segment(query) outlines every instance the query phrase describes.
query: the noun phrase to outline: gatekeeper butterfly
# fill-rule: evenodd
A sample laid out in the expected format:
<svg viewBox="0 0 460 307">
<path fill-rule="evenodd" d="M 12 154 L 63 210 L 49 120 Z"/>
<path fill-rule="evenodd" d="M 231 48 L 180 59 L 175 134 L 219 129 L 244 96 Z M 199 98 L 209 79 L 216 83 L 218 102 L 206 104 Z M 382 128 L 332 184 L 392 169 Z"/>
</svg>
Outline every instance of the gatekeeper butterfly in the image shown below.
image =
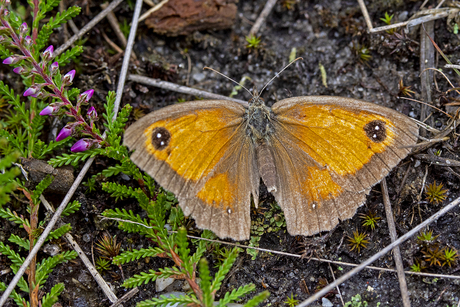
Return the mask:
<svg viewBox="0 0 460 307">
<path fill-rule="evenodd" d="M 164 188 L 175 194 L 185 215 L 191 215 L 199 228 L 209 229 L 222 238 L 228 237 L 237 240 L 249 239 L 250 233 L 250 213 L 251 197 L 257 207 L 259 196 L 260 177 L 284 212 L 288 231 L 292 235 L 311 235 L 323 231 L 331 230 L 338 222 L 352 217 L 363 202 L 371 187 L 383 179 L 402 159 L 406 157 L 417 140 L 418 128 L 414 121 L 392 109 L 356 99 L 325 96 L 311 96 L 288 98 L 275 103 L 270 109 L 259 96 L 255 94 L 247 106 L 228 100 L 201 100 L 172 105 L 146 115 L 128 128 L 124 136 L 124 144 L 134 151 L 130 159 L 150 175 Z"/>
</svg>

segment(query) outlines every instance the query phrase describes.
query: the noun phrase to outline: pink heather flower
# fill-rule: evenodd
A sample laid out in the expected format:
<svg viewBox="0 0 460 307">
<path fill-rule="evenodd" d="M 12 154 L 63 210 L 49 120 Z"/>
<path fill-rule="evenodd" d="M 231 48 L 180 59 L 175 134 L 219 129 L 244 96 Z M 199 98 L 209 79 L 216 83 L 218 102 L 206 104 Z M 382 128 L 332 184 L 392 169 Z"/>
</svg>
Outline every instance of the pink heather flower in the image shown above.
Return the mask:
<svg viewBox="0 0 460 307">
<path fill-rule="evenodd" d="M 91 120 L 95 120 L 97 117 L 98 116 L 96 110 L 92 105 L 88 110 L 87 115 Z"/>
<path fill-rule="evenodd" d="M 80 95 L 78 101 L 80 103 L 84 102 L 88 102 L 92 97 L 94 93 L 94 91 L 93 89 L 85 91 L 81 94 Z"/>
<path fill-rule="evenodd" d="M 44 116 L 52 115 L 52 114 L 56 113 L 59 108 L 58 106 L 54 105 L 51 104 L 43 109 L 39 114 L 39 115 Z"/>
<path fill-rule="evenodd" d="M 25 34 L 27 32 L 28 28 L 27 22 L 26 24 L 25 22 L 21 24 L 19 28 L 19 30 L 21 34 Z"/>
<path fill-rule="evenodd" d="M 64 75 L 62 79 L 63 86 L 64 85 L 70 85 L 72 82 L 75 76 L 76 71 L 75 70 L 71 70 L 71 71 Z"/>
<path fill-rule="evenodd" d="M 24 39 L 24 42 L 26 46 L 30 46 L 32 43 L 32 38 L 30 36 L 26 36 Z"/>
<path fill-rule="evenodd" d="M 81 139 L 74 144 L 71 148 L 71 151 L 75 153 L 76 152 L 80 152 L 85 151 L 91 148 L 95 141 L 91 139 L 83 138 L 85 139 Z"/>
<path fill-rule="evenodd" d="M 14 72 L 17 74 L 21 74 L 27 71 L 26 70 L 24 67 L 19 66 L 19 67 L 14 68 L 13 71 Z"/>
<path fill-rule="evenodd" d="M 11 56 L 9 57 L 4 60 L 3 59 L 3 64 L 9 65 L 17 63 L 20 59 L 20 57 L 15 56 Z"/>
<path fill-rule="evenodd" d="M 59 67 L 59 63 L 57 62 L 53 62 L 50 66 L 49 68 L 50 72 L 54 75 L 57 71 L 57 70 Z"/>
<path fill-rule="evenodd" d="M 67 124 L 59 133 L 57 137 L 56 136 L 56 141 L 60 141 L 65 139 L 71 135 L 72 133 L 72 124 Z"/>
<path fill-rule="evenodd" d="M 33 95 L 37 93 L 38 88 L 36 86 L 32 86 L 30 87 L 24 92 L 23 96 L 25 96 L 25 97 Z"/>
<path fill-rule="evenodd" d="M 40 99 L 43 99 L 48 98 L 50 96 L 49 93 L 46 92 L 42 90 L 41 90 L 36 93 L 29 96 Z"/>
<path fill-rule="evenodd" d="M 42 56 L 45 61 L 51 59 L 53 55 L 54 49 L 53 45 L 50 45 L 42 54 Z"/>
</svg>

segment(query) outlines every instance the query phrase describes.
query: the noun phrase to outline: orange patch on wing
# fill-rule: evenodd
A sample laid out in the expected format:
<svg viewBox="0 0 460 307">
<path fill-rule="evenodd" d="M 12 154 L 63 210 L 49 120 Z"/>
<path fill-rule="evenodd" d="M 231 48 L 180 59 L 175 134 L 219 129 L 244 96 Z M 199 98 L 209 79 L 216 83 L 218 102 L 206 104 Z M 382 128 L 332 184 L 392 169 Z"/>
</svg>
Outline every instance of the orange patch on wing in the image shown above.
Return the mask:
<svg viewBox="0 0 460 307">
<path fill-rule="evenodd" d="M 234 198 L 237 193 L 235 191 L 235 186 L 229 182 L 227 173 L 221 173 L 210 178 L 205 184 L 202 189 L 198 192 L 197 197 L 207 204 L 216 208 L 233 209 Z"/>
<path fill-rule="evenodd" d="M 325 200 L 331 199 L 336 197 L 340 195 L 343 191 L 340 185 L 334 182 L 330 175 L 329 171 L 326 169 L 320 169 L 316 167 L 308 167 L 308 178 L 304 181 L 304 186 L 307 190 L 307 198 L 310 204 L 314 204 L 318 206 Z"/>
<path fill-rule="evenodd" d="M 143 133 L 146 137 L 145 146 L 149 154 L 154 155 L 157 159 L 165 162 L 176 172 L 186 180 L 197 181 L 210 172 L 228 149 L 229 142 L 238 125 L 242 122 L 243 118 L 235 115 L 231 116 L 225 109 L 206 109 L 204 110 L 198 110 L 178 118 L 169 119 L 158 121 L 149 126 Z M 152 131 L 157 127 L 162 127 L 169 131 L 171 137 L 168 146 L 157 151 L 152 143 Z"/>
<path fill-rule="evenodd" d="M 286 129 L 297 139 L 296 144 L 322 166 L 328 165 L 331 170 L 342 176 L 354 174 L 370 161 L 374 154 L 383 152 L 389 146 L 393 144 L 395 139 L 394 124 L 387 118 L 364 111 L 355 112 L 333 106 L 323 105 L 316 105 L 308 106 L 304 105 L 300 107 L 296 106 L 280 114 L 278 118 L 285 129 Z M 381 143 L 373 142 L 366 134 L 364 128 L 370 121 L 379 120 L 385 123 L 386 129 L 386 138 Z"/>
</svg>

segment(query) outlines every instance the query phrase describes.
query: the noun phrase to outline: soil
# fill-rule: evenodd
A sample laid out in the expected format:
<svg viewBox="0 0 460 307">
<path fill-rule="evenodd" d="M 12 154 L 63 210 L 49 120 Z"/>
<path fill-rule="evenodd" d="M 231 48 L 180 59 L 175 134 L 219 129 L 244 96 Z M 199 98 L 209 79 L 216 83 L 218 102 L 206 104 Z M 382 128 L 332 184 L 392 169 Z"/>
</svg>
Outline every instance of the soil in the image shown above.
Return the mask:
<svg viewBox="0 0 460 307">
<path fill-rule="evenodd" d="M 130 67 L 130 72 L 170 81 L 229 96 L 235 84 L 202 67 L 208 66 L 238 81 L 244 76 L 251 77 L 246 86 L 260 88 L 288 63 L 291 53 L 303 58 L 287 69 L 261 94 L 269 106 L 278 100 L 294 96 L 327 95 L 357 98 L 388 107 L 420 120 L 420 103 L 398 98 L 400 79 L 414 91 L 413 98 L 421 99 L 420 57 L 421 26 L 410 28 L 405 39 L 398 40 L 387 33 L 369 34 L 357 2 L 344 0 L 306 1 L 278 1 L 257 35 L 261 37 L 261 46 L 256 49 L 247 48 L 245 37 L 263 8 L 265 1 L 238 1 L 236 19 L 230 29 L 214 31 L 204 30 L 185 36 L 172 37 L 156 34 L 143 23 L 139 25 L 135 48 L 137 59 Z M 351 219 L 340 223 L 334 230 L 311 237 L 291 237 L 283 226 L 280 231 L 262 234 L 259 247 L 304 255 L 303 259 L 260 252 L 256 259 L 242 251 L 217 298 L 241 285 L 252 283 L 256 284 L 256 293 L 266 290 L 271 294 L 262 306 L 286 306 L 287 297 L 292 294 L 302 302 L 318 289 L 349 271 L 349 267 L 308 260 L 310 256 L 358 264 L 391 243 L 385 215 L 380 186 L 376 185 L 356 215 Z M 459 196 L 459 179 L 448 168 L 434 165 L 411 156 L 402 161 L 387 177 L 398 235 L 402 235 Z M 74 197 L 82 202 L 82 210 L 64 221 L 72 223 L 72 234 L 90 258 L 92 246 L 105 230 L 116 236 L 123 250 L 145 248 L 153 244 L 143 237 L 119 231 L 114 223 L 100 222 L 100 213 L 109 208 L 126 208 L 145 216 L 141 208 L 132 200 L 117 201 L 99 188 L 94 192 L 86 193 L 87 187 L 81 186 Z M 108 90 L 115 91 L 122 60 L 118 54 L 114 56 L 102 33 L 117 41 L 108 22 L 104 19 L 86 36 L 85 49 L 80 62 L 68 65 L 67 70 L 76 68 L 78 72 L 75 85 L 83 89 L 95 88 L 94 104 L 99 114 L 103 113 L 103 103 Z M 345 303 L 358 294 L 371 306 L 403 306 L 397 274 L 366 269 L 340 286 L 340 292 Z M 106 306 L 110 304 L 80 261 L 76 260 L 52 273 L 46 285 L 47 290 L 57 282 L 64 282 L 66 287 L 59 302 L 64 306 Z M 459 303 L 460 279 L 406 276 L 412 306 L 455 306 Z M 197 98 L 127 81 L 122 102 L 134 107 L 134 114 L 147 113 L 178 101 Z M 395 1 L 366 1 L 373 25 L 383 26 L 384 13 L 394 14 L 393 23 L 404 21 L 418 10 L 423 1 Z M 430 225 L 439 248 L 449 247 L 460 251 L 460 236 L 459 209 L 456 208 Z M 434 40 L 454 65 L 458 61 L 459 36 L 453 33 L 445 18 L 434 21 Z M 153 269 L 171 266 L 172 262 L 160 257 L 123 266 L 125 278 Z M 405 271 L 418 259 L 423 260 L 422 245 L 415 237 L 400 245 Z M 68 1 L 67 5 L 82 5 L 82 13 L 73 20 L 80 29 L 100 11 L 97 1 Z M 423 186 L 435 181 L 448 190 L 447 198 L 439 203 L 428 203 L 420 192 Z M 440 156 L 458 160 L 456 138 L 435 144 L 421 153 L 442 151 Z M 445 111 L 443 96 L 450 85 L 437 73 L 432 88 L 432 102 Z M 112 268 L 111 272 L 102 274 L 120 297 L 129 290 L 120 286 L 123 281 L 118 268 Z M 152 283 L 139 287 L 140 293 L 123 306 L 134 306 L 136 302 L 159 296 Z M 351 250 L 347 239 L 356 230 L 367 233 L 369 242 L 365 248 Z M 458 276 L 459 264 L 441 266 L 425 263 L 427 272 Z M 133 9 L 124 1 L 115 11 L 120 24 L 130 24 Z M 380 217 L 375 230 L 364 228 L 359 214 L 368 214 L 370 210 Z M 440 130 L 448 124 L 448 116 L 431 109 L 432 126 Z M 97 158 L 86 178 L 112 165 L 113 160 Z M 372 265 L 385 268 L 395 268 L 392 254 L 387 254 Z M 2 240 L 19 231 L 9 223 L 4 223 L 1 232 Z M 269 193 L 262 191 L 261 200 L 267 209 L 275 201 Z M 326 296 L 335 306 L 341 306 L 340 296 L 336 290 Z M 61 29 L 50 38 L 55 46 L 62 44 L 64 37 Z M 455 86 L 459 79 L 452 70 L 442 69 Z M 134 185 L 127 176 L 119 175 L 110 180 Z M 247 101 L 251 95 L 241 90 L 236 97 Z M 47 196 L 56 207 L 63 196 Z M 437 54 L 436 67 L 443 67 L 445 61 Z M 254 212 L 251 220 L 264 217 L 260 213 Z M 362 55 L 367 47 L 370 57 L 367 61 Z M 207 258 L 213 264 L 214 256 L 210 254 Z M 459 167 L 451 167 L 455 172 L 460 173 Z M 70 247 L 61 241 L 64 250 Z M 323 302 L 318 301 L 313 306 L 321 306 Z"/>
</svg>

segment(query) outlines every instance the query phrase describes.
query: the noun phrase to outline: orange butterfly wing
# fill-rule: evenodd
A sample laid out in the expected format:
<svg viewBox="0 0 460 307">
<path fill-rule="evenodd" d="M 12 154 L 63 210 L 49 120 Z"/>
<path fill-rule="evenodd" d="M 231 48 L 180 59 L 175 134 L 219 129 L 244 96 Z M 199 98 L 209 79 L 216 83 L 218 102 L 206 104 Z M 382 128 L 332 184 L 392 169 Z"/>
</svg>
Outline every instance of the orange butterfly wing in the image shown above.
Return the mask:
<svg viewBox="0 0 460 307">
<path fill-rule="evenodd" d="M 250 230 L 250 207 L 252 194 L 256 203 L 258 202 L 259 178 L 254 147 L 246 134 L 243 116 L 247 108 L 232 101 L 209 101 L 203 100 L 173 105 L 151 113 L 142 118 L 127 129 L 124 138 L 124 144 L 135 150 L 130 159 L 150 175 L 164 188 L 175 194 L 185 215 L 191 215 L 199 228 L 210 229 L 220 237 L 230 237 L 237 240 L 249 239 Z"/>
<path fill-rule="evenodd" d="M 285 214 L 288 230 L 291 235 L 311 235 L 321 231 L 329 230 L 336 226 L 340 220 L 351 218 L 363 202 L 371 187 L 384 178 L 410 151 L 417 139 L 418 131 L 417 125 L 407 117 L 391 109 L 355 99 L 321 96 L 287 98 L 275 104 L 272 108 L 274 115 L 274 133 L 270 139 L 270 147 L 276 167 L 276 190 L 272 192 Z"/>
</svg>

